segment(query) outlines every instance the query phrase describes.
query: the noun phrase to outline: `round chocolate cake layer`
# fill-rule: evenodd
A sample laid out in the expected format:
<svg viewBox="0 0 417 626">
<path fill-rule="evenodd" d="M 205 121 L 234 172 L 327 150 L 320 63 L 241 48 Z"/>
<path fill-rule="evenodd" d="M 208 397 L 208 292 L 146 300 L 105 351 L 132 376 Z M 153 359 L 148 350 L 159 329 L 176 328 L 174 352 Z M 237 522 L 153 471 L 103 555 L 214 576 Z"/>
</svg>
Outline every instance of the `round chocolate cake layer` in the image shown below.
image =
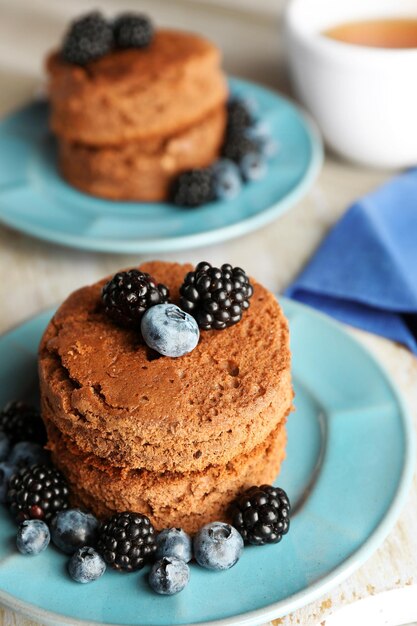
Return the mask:
<svg viewBox="0 0 417 626">
<path fill-rule="evenodd" d="M 209 166 L 217 158 L 223 141 L 226 118 L 225 106 L 221 105 L 198 123 L 180 133 L 167 137 L 156 138 L 140 141 L 131 141 L 121 145 L 96 148 L 84 144 L 69 142 L 64 139 L 59 139 L 59 159 L 61 172 L 68 182 L 86 193 L 115 200 L 163 201 L 168 198 L 171 183 L 178 174 L 188 169 Z"/>
<path fill-rule="evenodd" d="M 116 50 L 82 67 L 65 62 L 58 52 L 51 54 L 47 60 L 52 131 L 66 140 L 97 146 L 120 144 L 129 141 L 177 134 L 202 120 L 217 107 L 225 103 L 227 96 L 226 80 L 220 66 L 220 52 L 216 46 L 199 36 L 174 30 L 157 30 L 152 42 L 148 47 L 139 49 Z"/>
<path fill-rule="evenodd" d="M 46 330 L 40 345 L 39 368 L 42 409 L 58 430 L 85 454 L 92 454 L 115 466 L 133 469 L 140 468 L 156 472 L 184 472 L 201 471 L 212 465 L 224 465 L 239 455 L 250 453 L 257 445 L 262 444 L 286 417 L 292 407 L 293 393 L 291 383 L 288 323 L 274 296 L 258 283 L 253 282 L 254 292 L 249 309 L 238 324 L 222 331 L 202 331 L 199 344 L 191 353 L 180 358 L 154 358 L 142 341 L 138 331 L 120 328 L 106 316 L 101 306 L 100 293 L 105 280 L 73 293 L 58 310 Z M 174 302 L 178 300 L 178 290 L 186 274 L 193 266 L 155 262 L 142 265 L 141 269 L 169 287 Z"/>
<path fill-rule="evenodd" d="M 243 490 L 255 484 L 272 483 L 277 475 L 285 455 L 286 433 L 284 423 L 280 424 L 264 441 L 247 454 L 242 454 L 221 466 L 210 466 L 201 472 L 173 473 L 169 472 L 159 473 L 142 470 L 125 470 L 105 464 L 93 455 L 85 455 L 47 421 L 49 440 L 54 462 L 66 476 L 69 482 L 73 504 L 90 510 L 100 518 L 104 518 L 116 512 L 127 510 L 146 514 L 157 528 L 180 527 L 191 533 L 195 532 L 205 524 L 215 520 L 227 520 L 229 503 Z"/>
</svg>

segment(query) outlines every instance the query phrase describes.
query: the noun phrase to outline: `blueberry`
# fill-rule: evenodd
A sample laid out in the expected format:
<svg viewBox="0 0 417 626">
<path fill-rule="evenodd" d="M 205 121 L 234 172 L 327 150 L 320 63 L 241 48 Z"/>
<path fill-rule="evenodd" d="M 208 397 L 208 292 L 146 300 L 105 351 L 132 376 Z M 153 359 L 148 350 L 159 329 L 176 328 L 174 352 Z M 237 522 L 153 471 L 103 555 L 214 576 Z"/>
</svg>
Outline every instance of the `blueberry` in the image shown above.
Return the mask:
<svg viewBox="0 0 417 626">
<path fill-rule="evenodd" d="M 8 462 L 0 462 L 0 503 L 5 505 L 9 481 L 11 477 L 16 471 L 16 467 Z"/>
<path fill-rule="evenodd" d="M 221 200 L 227 200 L 235 198 L 241 191 L 242 182 L 240 172 L 238 167 L 232 160 L 224 158 L 217 161 L 213 167 L 213 185 L 215 197 Z"/>
<path fill-rule="evenodd" d="M 214 522 L 204 526 L 194 537 L 194 555 L 199 565 L 206 568 L 216 570 L 223 570 L 231 568 L 240 558 L 243 547 L 243 539 L 236 529 L 230 525 L 220 522 Z"/>
<path fill-rule="evenodd" d="M 106 563 L 99 553 L 91 547 L 85 546 L 78 549 L 72 556 L 68 564 L 68 570 L 71 577 L 75 581 L 83 584 L 93 582 L 102 576 L 106 569 Z"/>
<path fill-rule="evenodd" d="M 91 513 L 85 513 L 78 509 L 69 509 L 58 512 L 51 522 L 51 534 L 53 543 L 62 551 L 67 554 L 72 554 L 79 548 L 88 545 L 95 545 L 97 538 L 98 527 L 99 525 L 98 521 Z"/>
<path fill-rule="evenodd" d="M 156 562 L 152 567 L 149 576 L 149 583 L 152 589 L 157 593 L 164 595 L 173 595 L 183 590 L 189 582 L 190 572 L 188 565 L 181 559 L 174 557 L 164 557 Z"/>
<path fill-rule="evenodd" d="M 260 154 L 266 158 L 270 158 L 274 156 L 278 153 L 278 146 L 276 142 L 272 137 L 269 127 L 263 122 L 258 122 L 246 129 L 245 134 L 250 140 L 255 141 Z"/>
<path fill-rule="evenodd" d="M 17 533 L 16 542 L 17 548 L 22 554 L 29 555 L 37 555 L 46 549 L 50 542 L 50 532 L 46 523 L 40 520 L 34 519 L 27 520 L 20 524 Z"/>
<path fill-rule="evenodd" d="M 279 151 L 279 147 L 276 141 L 270 137 L 266 137 L 262 138 L 259 138 L 257 142 L 258 147 L 261 155 L 267 158 L 271 158 L 277 155 Z"/>
<path fill-rule="evenodd" d="M 178 306 L 171 304 L 160 304 L 152 307 L 146 311 L 142 318 L 141 325 L 141 330 L 143 338 L 147 345 L 164 356 L 175 357 L 180 357 L 192 351 L 198 343 L 199 337 L 199 328 L 197 323 L 193 317 L 187 313 L 181 310 Z"/>
<path fill-rule="evenodd" d="M 245 180 L 249 181 L 254 180 L 258 180 L 264 177 L 266 173 L 267 169 L 265 158 L 261 154 L 254 152 L 250 152 L 243 156 L 239 164 L 242 175 Z"/>
<path fill-rule="evenodd" d="M 177 528 L 169 528 L 161 531 L 156 538 L 156 545 L 157 547 L 155 557 L 157 560 L 166 557 L 175 557 L 184 561 L 185 562 L 189 562 L 192 558 L 192 541 L 189 535 L 184 530 Z"/>
<path fill-rule="evenodd" d="M 245 130 L 245 135 L 249 138 L 255 140 L 259 138 L 269 137 L 271 133 L 270 134 L 270 129 L 267 123 L 263 120 L 257 120 Z"/>
<path fill-rule="evenodd" d="M 49 453 L 39 444 L 27 441 L 23 441 L 18 443 L 12 448 L 9 459 L 10 463 L 20 467 L 29 466 L 36 464 L 44 464 L 49 462 Z"/>
<path fill-rule="evenodd" d="M 5 461 L 7 460 L 10 450 L 10 441 L 6 434 L 5 433 L 0 431 L 0 462 Z"/>
</svg>

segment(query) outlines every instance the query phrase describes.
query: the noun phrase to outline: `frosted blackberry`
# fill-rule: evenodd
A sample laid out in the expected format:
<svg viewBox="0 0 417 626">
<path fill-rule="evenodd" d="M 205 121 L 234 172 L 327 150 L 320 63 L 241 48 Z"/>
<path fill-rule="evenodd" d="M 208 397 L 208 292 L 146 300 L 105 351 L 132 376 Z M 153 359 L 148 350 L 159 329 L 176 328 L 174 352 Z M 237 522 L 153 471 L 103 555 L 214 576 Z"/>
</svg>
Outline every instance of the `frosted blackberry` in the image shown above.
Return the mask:
<svg viewBox="0 0 417 626">
<path fill-rule="evenodd" d="M 243 312 L 249 308 L 249 301 L 253 294 L 253 288 L 244 270 L 238 267 L 233 267 L 229 264 L 223 264 L 220 269 L 212 266 L 206 262 L 202 262 L 197 265 L 195 271 L 189 272 L 180 288 L 180 307 L 194 317 L 202 330 L 222 330 L 235 324 L 241 320 Z"/>
<path fill-rule="evenodd" d="M 231 506 L 232 523 L 239 532 L 246 543 L 260 545 L 279 542 L 289 529 L 290 502 L 285 491 L 279 488 L 268 485 L 252 487 L 243 493 Z"/>
<path fill-rule="evenodd" d="M 102 294 L 102 300 L 106 314 L 117 323 L 123 326 L 130 327 L 139 327 L 143 313 L 151 307 L 155 305 L 165 303 L 169 301 L 169 290 L 165 285 L 156 283 L 152 277 L 148 274 L 136 269 L 132 269 L 128 271 L 119 272 L 103 287 Z"/>
<path fill-rule="evenodd" d="M 200 169 L 194 169 L 186 171 L 181 174 L 174 180 L 170 193 L 171 201 L 176 205 L 191 208 L 195 208 L 214 200 L 214 183 L 213 172 L 211 168 L 202 168 Z"/>
<path fill-rule="evenodd" d="M 132 13 L 124 13 L 117 18 L 114 24 L 113 30 L 116 45 L 120 48 L 140 48 L 147 47 L 152 41 L 154 30 L 152 23 L 148 17 L 144 15 Z"/>
<path fill-rule="evenodd" d="M 62 58 L 67 62 L 83 66 L 89 62 L 101 57 L 110 52 L 113 45 L 113 32 L 111 27 L 100 13 L 95 11 L 83 16 L 72 22 L 63 42 L 62 51 Z"/>
<path fill-rule="evenodd" d="M 105 523 L 101 527 L 99 532 L 98 551 L 109 565 L 115 569 L 129 572 L 142 569 L 146 562 L 150 560 L 156 550 L 155 537 L 155 531 L 149 519 L 145 515 L 126 512 L 115 514 Z"/>
<path fill-rule="evenodd" d="M 47 439 L 45 428 L 38 410 L 32 406 L 20 401 L 15 401 L 7 404 L 0 413 L 0 431 L 4 432 L 9 439 L 12 445 L 22 441 L 28 441 L 44 445 Z"/>
<path fill-rule="evenodd" d="M 7 503 L 14 518 L 19 522 L 29 519 L 42 519 L 48 523 L 58 511 L 68 508 L 68 485 L 62 474 L 53 467 L 45 465 L 34 465 L 30 467 L 25 467 L 11 477 L 8 487 L 7 498 Z"/>
</svg>

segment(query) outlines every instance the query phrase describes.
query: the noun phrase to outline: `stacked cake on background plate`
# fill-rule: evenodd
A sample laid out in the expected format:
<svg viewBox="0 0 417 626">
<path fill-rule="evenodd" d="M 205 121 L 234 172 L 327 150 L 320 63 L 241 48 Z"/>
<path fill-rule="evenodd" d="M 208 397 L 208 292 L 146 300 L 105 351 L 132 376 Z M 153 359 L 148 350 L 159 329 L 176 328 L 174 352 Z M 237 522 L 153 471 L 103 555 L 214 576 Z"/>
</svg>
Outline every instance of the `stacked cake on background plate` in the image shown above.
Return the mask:
<svg viewBox="0 0 417 626">
<path fill-rule="evenodd" d="M 51 54 L 47 60 L 51 114 L 51 127 L 58 140 L 60 169 L 67 181 L 84 192 L 111 199 L 154 201 L 166 200 L 170 185 L 178 174 L 188 169 L 208 166 L 217 158 L 223 141 L 226 119 L 227 84 L 221 68 L 220 51 L 211 43 L 198 35 L 172 30 L 160 29 L 139 47 L 128 41 L 123 48 L 104 42 L 103 53 L 91 59 L 73 53 L 74 46 L 64 45 L 63 50 Z M 100 24 L 99 17 L 95 16 L 94 31 L 95 35 Z"/>
<path fill-rule="evenodd" d="M 285 422 L 292 408 L 293 394 L 291 382 L 288 324 L 274 296 L 253 280 L 253 295 L 239 322 L 223 330 L 201 330 L 199 343 L 190 353 L 178 358 L 161 357 L 152 352 L 143 341 L 138 330 L 117 325 L 106 313 L 100 298 L 105 280 L 74 292 L 58 310 L 48 326 L 40 346 L 39 366 L 42 412 L 54 461 L 68 479 L 74 500 L 102 518 L 117 511 L 135 511 L 148 515 L 157 528 L 176 526 L 193 533 L 209 521 L 227 518 L 227 506 L 244 488 L 274 481 L 284 457 L 286 440 Z M 153 261 L 139 268 L 168 287 L 172 303 L 179 303 L 179 290 L 192 266 Z"/>
</svg>

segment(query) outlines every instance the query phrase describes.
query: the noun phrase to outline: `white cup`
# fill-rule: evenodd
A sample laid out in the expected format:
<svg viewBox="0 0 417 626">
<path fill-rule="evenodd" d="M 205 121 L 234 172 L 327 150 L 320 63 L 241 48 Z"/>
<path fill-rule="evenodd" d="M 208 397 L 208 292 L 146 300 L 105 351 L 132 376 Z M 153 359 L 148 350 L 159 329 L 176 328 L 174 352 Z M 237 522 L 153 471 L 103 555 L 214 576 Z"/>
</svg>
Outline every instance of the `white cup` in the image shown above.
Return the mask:
<svg viewBox="0 0 417 626">
<path fill-rule="evenodd" d="M 323 35 L 323 30 L 351 21 L 371 19 L 408 17 L 417 18 L 417 0 L 291 0 L 287 6 L 284 19 L 288 56 L 294 89 L 299 98 L 316 119 L 329 146 L 343 156 L 356 162 L 374 167 L 389 168 L 405 167 L 417 164 L 417 49 L 394 49 L 366 47 L 337 41 Z"/>
</svg>

